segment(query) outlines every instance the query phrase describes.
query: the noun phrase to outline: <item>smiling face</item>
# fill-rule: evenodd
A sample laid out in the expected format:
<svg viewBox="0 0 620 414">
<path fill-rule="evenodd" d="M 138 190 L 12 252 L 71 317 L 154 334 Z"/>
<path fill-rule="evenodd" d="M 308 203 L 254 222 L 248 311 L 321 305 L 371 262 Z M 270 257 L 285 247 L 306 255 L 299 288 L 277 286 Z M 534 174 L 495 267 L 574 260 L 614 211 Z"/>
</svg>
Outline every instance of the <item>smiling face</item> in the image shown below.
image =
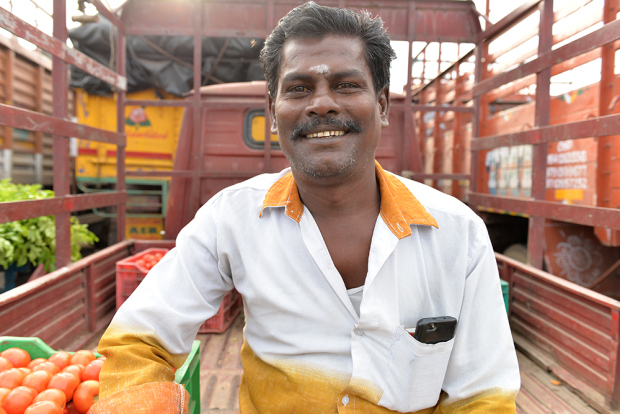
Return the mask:
<svg viewBox="0 0 620 414">
<path fill-rule="evenodd" d="M 301 174 L 309 178 L 347 177 L 372 170 L 374 175 L 374 153 L 379 141 L 381 128 L 388 126 L 389 97 L 386 88 L 376 94 L 373 87 L 373 79 L 365 58 L 365 47 L 361 39 L 330 35 L 320 38 L 295 38 L 287 40 L 283 48 L 275 101 L 270 96 L 270 113 L 272 124 L 272 133 L 278 134 L 281 147 L 288 160 L 297 179 L 301 178 Z"/>
</svg>

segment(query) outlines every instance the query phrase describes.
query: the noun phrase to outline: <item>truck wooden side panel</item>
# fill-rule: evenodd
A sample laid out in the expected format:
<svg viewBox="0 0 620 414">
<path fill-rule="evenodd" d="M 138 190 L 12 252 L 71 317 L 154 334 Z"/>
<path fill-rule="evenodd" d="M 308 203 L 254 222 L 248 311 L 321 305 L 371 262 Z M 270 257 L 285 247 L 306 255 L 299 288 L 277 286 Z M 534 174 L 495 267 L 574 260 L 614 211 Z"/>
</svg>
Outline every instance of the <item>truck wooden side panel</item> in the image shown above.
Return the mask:
<svg viewBox="0 0 620 414">
<path fill-rule="evenodd" d="M 620 302 L 514 260 L 496 253 L 500 276 L 510 284 L 509 296 L 510 321 L 515 342 L 519 348 L 577 390 L 585 400 L 603 412 L 607 412 L 610 403 L 617 397 L 615 389 L 618 385 L 617 369 L 619 346 L 619 318 Z"/>
</svg>

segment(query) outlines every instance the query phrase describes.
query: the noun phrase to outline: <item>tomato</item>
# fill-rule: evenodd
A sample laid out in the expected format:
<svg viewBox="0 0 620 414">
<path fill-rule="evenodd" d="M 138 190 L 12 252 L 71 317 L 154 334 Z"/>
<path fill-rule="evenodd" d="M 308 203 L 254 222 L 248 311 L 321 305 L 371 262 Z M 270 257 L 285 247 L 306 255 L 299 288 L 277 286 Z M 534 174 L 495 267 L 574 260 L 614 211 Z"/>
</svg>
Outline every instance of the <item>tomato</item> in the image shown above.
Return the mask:
<svg viewBox="0 0 620 414">
<path fill-rule="evenodd" d="M 92 361 L 96 359 L 95 355 L 92 351 L 88 350 L 79 350 L 75 352 L 71 358 L 71 364 L 79 364 L 85 366 Z"/>
<path fill-rule="evenodd" d="M 48 389 L 39 393 L 34 399 L 34 403 L 42 401 L 51 401 L 55 402 L 59 406 L 64 408 L 66 403 L 66 398 L 65 394 L 61 390 L 55 389 Z"/>
<path fill-rule="evenodd" d="M 2 408 L 0 406 L 0 414 L 6 414 L 6 411 Z"/>
<path fill-rule="evenodd" d="M 96 401 L 96 397 L 99 393 L 99 381 L 88 380 L 81 383 L 77 388 L 74 395 L 73 400 L 75 407 L 79 413 L 83 414 L 88 412 L 90 408 Z"/>
<path fill-rule="evenodd" d="M 60 369 L 61 370 L 70 365 L 71 356 L 68 352 L 60 351 L 52 355 L 49 359 L 48 357 L 48 361 L 55 363 Z"/>
<path fill-rule="evenodd" d="M 31 405 L 25 410 L 24 414 L 63 414 L 63 409 L 55 403 L 51 401 L 41 401 Z"/>
<path fill-rule="evenodd" d="M 63 369 L 62 372 L 69 372 L 73 374 L 78 378 L 80 382 L 82 381 L 82 377 L 84 370 L 84 366 L 80 365 L 69 365 L 69 366 Z"/>
<path fill-rule="evenodd" d="M 27 367 L 28 368 L 32 370 L 37 365 L 43 362 L 44 362 L 48 361 L 44 358 L 36 358 L 29 363 Z"/>
<path fill-rule="evenodd" d="M 53 376 L 48 385 L 48 388 L 53 388 L 58 389 L 64 392 L 66 397 L 67 402 L 71 400 L 76 389 L 80 382 L 78 378 L 75 375 L 68 372 L 60 373 Z"/>
<path fill-rule="evenodd" d="M 0 388 L 0 408 L 3 404 L 3 402 L 7 395 L 10 393 L 11 389 L 7 388 Z"/>
<path fill-rule="evenodd" d="M 145 268 L 146 264 L 146 262 L 144 260 L 140 259 L 135 262 L 136 265 L 142 268 Z"/>
<path fill-rule="evenodd" d="M 148 253 L 143 256 L 142 259 L 143 260 L 146 262 L 152 261 L 154 258 L 153 254 Z"/>
<path fill-rule="evenodd" d="M 154 256 L 157 261 L 160 261 L 164 256 L 165 255 L 159 252 L 156 253 L 154 253 Z"/>
<path fill-rule="evenodd" d="M 34 389 L 27 387 L 23 386 L 19 386 L 14 389 L 8 394 L 3 403 L 3 407 L 7 414 L 23 414 L 26 409 L 33 401 L 37 393 Z"/>
<path fill-rule="evenodd" d="M 25 376 L 25 374 L 17 368 L 14 368 L 1 372 L 0 373 L 0 388 L 8 388 L 13 389 L 19 386 Z"/>
<path fill-rule="evenodd" d="M 54 375 L 60 372 L 60 368 L 55 364 L 52 362 L 47 361 L 39 364 L 33 368 L 33 371 L 37 371 L 42 370 L 47 371 Z"/>
<path fill-rule="evenodd" d="M 23 375 L 27 375 L 31 373 L 32 371 L 31 369 L 24 367 L 19 367 L 21 368 L 16 368 L 18 369 L 23 373 L 25 374 Z"/>
<path fill-rule="evenodd" d="M 82 381 L 93 380 L 99 381 L 99 374 L 103 365 L 104 361 L 100 360 L 95 360 L 90 363 L 85 367 L 83 372 Z"/>
<path fill-rule="evenodd" d="M 104 362 L 107 358 L 105 356 L 101 356 L 96 359 L 98 360 L 104 360 Z"/>
<path fill-rule="evenodd" d="M 0 372 L 13 368 L 14 368 L 14 365 L 7 359 L 3 357 L 0 357 Z"/>
<path fill-rule="evenodd" d="M 66 405 L 65 410 L 63 413 L 64 414 L 79 414 L 74 405 L 73 402 L 71 402 Z"/>
<path fill-rule="evenodd" d="M 47 371 L 42 370 L 31 373 L 25 376 L 21 384 L 21 385 L 29 387 L 35 389 L 39 393 L 46 389 L 53 375 Z"/>
<path fill-rule="evenodd" d="M 28 352 L 19 348 L 10 348 L 6 350 L 1 352 L 0 351 L 0 356 L 5 358 L 11 362 L 15 368 L 26 367 L 31 362 L 31 358 Z"/>
</svg>

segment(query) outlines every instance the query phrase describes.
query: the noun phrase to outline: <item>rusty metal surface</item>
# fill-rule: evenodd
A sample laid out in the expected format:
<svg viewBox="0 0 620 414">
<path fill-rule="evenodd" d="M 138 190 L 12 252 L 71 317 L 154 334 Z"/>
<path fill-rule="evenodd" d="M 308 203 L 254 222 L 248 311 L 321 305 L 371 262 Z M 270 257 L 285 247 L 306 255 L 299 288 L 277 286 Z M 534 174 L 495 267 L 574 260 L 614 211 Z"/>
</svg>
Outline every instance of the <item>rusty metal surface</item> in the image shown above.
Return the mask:
<svg viewBox="0 0 620 414">
<path fill-rule="evenodd" d="M 89 337 L 93 335 L 109 322 L 112 314 L 106 311 L 110 305 L 110 297 L 114 298 L 115 294 L 114 288 L 110 289 L 108 285 L 104 287 L 101 282 L 108 284 L 110 272 L 115 272 L 115 262 L 130 255 L 133 241 L 126 241 L 112 246 L 0 295 L 0 335 L 37 336 L 49 345 L 56 349 L 74 350 Z M 90 282 L 95 291 L 88 292 Z M 94 297 L 95 307 L 91 302 Z"/>
<path fill-rule="evenodd" d="M 551 67 L 547 67 L 536 74 L 535 127 L 542 127 L 550 124 L 550 103 Z M 547 144 L 538 144 L 533 146 L 532 167 L 532 186 L 531 195 L 538 200 L 546 200 L 546 182 Z M 528 263 L 537 268 L 542 269 L 543 263 L 544 217 L 530 217 L 528 232 Z M 540 5 L 538 56 L 543 55 L 551 51 L 553 44 L 553 36 L 552 32 L 554 15 L 553 14 L 553 0 L 544 0 Z"/>
<path fill-rule="evenodd" d="M 484 40 L 490 41 L 501 33 L 506 31 L 515 25 L 523 19 L 535 11 L 538 6 L 543 0 L 528 0 L 523 2 L 511 12 L 496 23 L 492 25 L 477 35 L 475 43 L 479 43 Z"/>
<path fill-rule="evenodd" d="M 434 105 L 411 105 L 412 110 L 416 111 L 425 112 L 450 112 L 469 113 L 473 113 L 475 108 L 467 106 L 445 105 L 440 106 Z"/>
<path fill-rule="evenodd" d="M 106 82 L 120 90 L 126 90 L 127 86 L 127 82 L 125 77 L 120 76 L 113 71 L 82 53 L 74 49 L 70 48 L 63 42 L 58 39 L 47 35 L 35 27 L 18 18 L 5 9 L 0 8 L 0 27 L 1 27 L 34 44 L 40 48 L 98 78 Z"/>
<path fill-rule="evenodd" d="M 126 189 L 125 176 L 126 143 L 118 143 L 117 151 L 116 191 L 123 193 Z M 126 36 L 123 32 L 118 31 L 116 41 L 116 69 L 120 77 L 126 77 Z M 126 94 L 124 90 L 117 91 L 117 133 L 125 136 L 125 104 Z M 123 240 L 125 236 L 126 216 L 126 209 L 125 202 L 119 201 L 116 206 L 117 218 L 116 217 L 117 241 L 119 242 Z"/>
<path fill-rule="evenodd" d="M 488 194 L 478 193 L 469 193 L 469 204 L 474 208 L 481 206 L 507 212 L 513 212 L 529 216 L 550 217 L 557 220 L 588 226 L 604 226 L 609 229 L 620 230 L 620 210 L 607 208 L 593 207 L 574 205 L 530 199 L 498 196 L 492 196 Z"/>
<path fill-rule="evenodd" d="M 469 1 L 447 1 L 443 0 L 429 1 L 394 0 L 383 2 L 368 0 L 347 0 L 343 5 L 348 8 L 368 9 L 372 14 L 381 16 L 392 40 L 407 40 L 413 38 L 420 41 L 468 42 L 472 43 L 480 29 L 473 2 Z M 264 38 L 269 34 L 278 20 L 301 2 L 292 0 L 257 0 L 250 3 L 242 1 L 207 0 L 202 2 L 202 36 Z M 170 0 L 160 2 L 157 7 L 151 7 L 149 0 L 132 0 L 125 5 L 121 19 L 126 25 L 128 35 L 193 35 L 194 2 L 181 2 Z M 412 17 L 411 34 L 407 22 L 410 3 L 415 4 L 415 13 Z M 328 6 L 343 6 L 338 0 L 324 0 L 319 3 Z"/>
<path fill-rule="evenodd" d="M 69 147 L 69 141 L 55 130 L 52 132 L 53 144 L 53 188 L 56 198 L 62 198 L 70 194 Z M 67 72 L 68 68 L 67 63 L 57 56 L 52 56 L 52 94 L 53 116 L 58 119 L 68 119 L 68 83 Z M 63 211 L 57 213 L 55 219 L 56 234 L 55 239 L 55 266 L 60 267 L 71 263 L 71 244 L 70 213 L 64 208 Z M 66 0 L 54 0 L 53 5 L 54 14 L 53 31 L 55 41 L 65 44 L 68 34 L 65 20 L 66 14 Z"/>
<path fill-rule="evenodd" d="M 111 143 L 119 145 L 125 145 L 127 136 L 123 133 L 118 133 L 81 124 L 76 123 L 53 116 L 46 115 L 9 105 L 0 104 L 0 125 L 23 129 L 31 131 L 46 133 L 55 133 L 64 137 L 78 137 L 100 142 Z"/>
<path fill-rule="evenodd" d="M 609 115 L 600 117 L 587 119 L 583 121 L 579 121 L 530 129 L 525 131 L 486 137 L 482 137 L 471 141 L 471 150 L 476 151 L 504 146 L 512 146 L 530 144 L 548 143 L 571 139 L 577 139 L 610 135 L 620 130 L 620 115 Z"/>
<path fill-rule="evenodd" d="M 126 192 L 114 192 L 112 193 L 105 193 L 74 195 L 70 195 L 40 200 L 9 202 L 0 203 L 0 223 L 2 223 L 36 217 L 50 215 L 80 211 L 117 204 L 126 202 Z"/>
<path fill-rule="evenodd" d="M 126 28 L 123 22 L 111 11 L 99 0 L 89 0 L 90 3 L 94 5 L 101 14 L 112 23 L 112 25 L 116 27 L 122 34 L 126 34 Z"/>
<path fill-rule="evenodd" d="M 542 55 L 532 61 L 525 63 L 514 69 L 502 73 L 480 82 L 475 85 L 473 91 L 474 96 L 478 96 L 510 82 L 552 66 L 612 42 L 620 38 L 620 21 L 614 21 L 593 32 L 586 35 L 574 41 Z"/>
</svg>

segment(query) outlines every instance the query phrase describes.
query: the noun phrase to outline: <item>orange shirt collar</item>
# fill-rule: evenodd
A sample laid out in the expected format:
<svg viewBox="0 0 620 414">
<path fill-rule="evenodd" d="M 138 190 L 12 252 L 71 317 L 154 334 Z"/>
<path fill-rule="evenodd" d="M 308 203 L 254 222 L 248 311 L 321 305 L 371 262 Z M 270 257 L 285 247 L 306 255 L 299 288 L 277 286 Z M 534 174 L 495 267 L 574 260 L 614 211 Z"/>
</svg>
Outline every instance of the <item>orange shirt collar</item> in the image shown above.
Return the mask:
<svg viewBox="0 0 620 414">
<path fill-rule="evenodd" d="M 410 224 L 423 225 L 429 225 L 438 228 L 437 222 L 399 179 L 392 175 L 386 173 L 377 161 L 375 161 L 375 169 L 380 188 L 381 202 L 380 215 L 395 236 L 401 239 L 412 234 Z M 262 216 L 263 209 L 267 207 L 285 207 L 285 215 L 299 223 L 304 210 L 300 199 L 297 187 L 291 172 L 275 182 L 266 194 L 260 215 Z"/>
</svg>

